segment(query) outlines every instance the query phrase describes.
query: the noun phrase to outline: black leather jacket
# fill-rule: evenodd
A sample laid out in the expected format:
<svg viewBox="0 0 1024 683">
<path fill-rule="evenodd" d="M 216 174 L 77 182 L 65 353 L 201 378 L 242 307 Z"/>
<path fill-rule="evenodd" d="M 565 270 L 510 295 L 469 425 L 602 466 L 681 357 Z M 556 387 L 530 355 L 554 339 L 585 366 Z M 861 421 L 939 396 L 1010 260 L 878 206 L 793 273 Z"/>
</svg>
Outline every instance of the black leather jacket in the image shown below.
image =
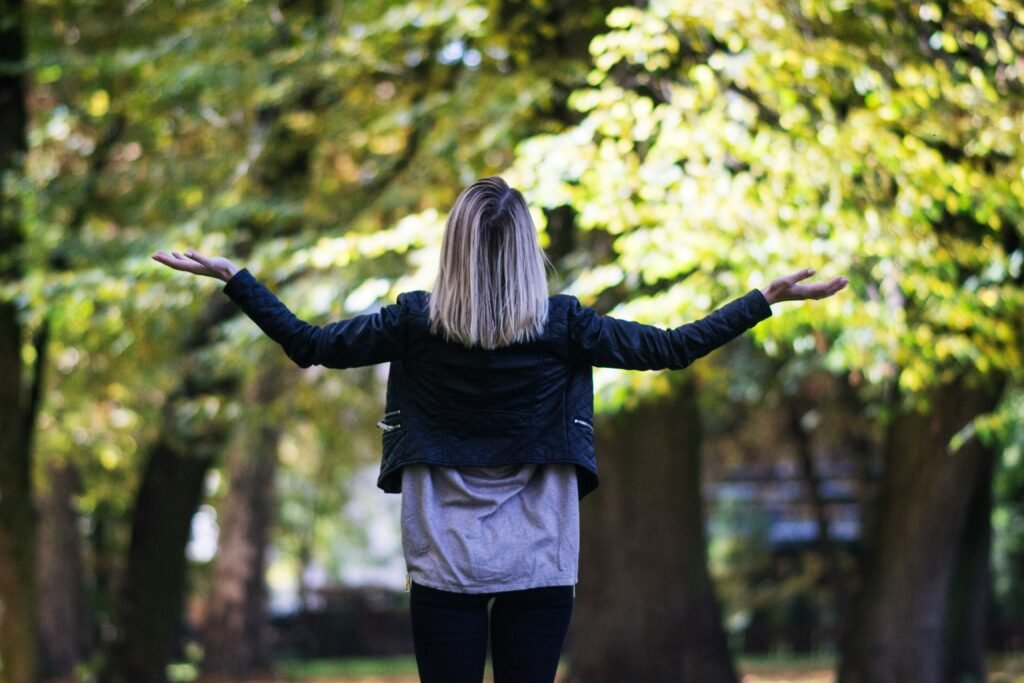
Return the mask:
<svg viewBox="0 0 1024 683">
<path fill-rule="evenodd" d="M 570 463 L 576 465 L 581 498 L 598 485 L 594 448 L 592 366 L 642 370 L 683 368 L 771 315 L 771 308 L 757 288 L 697 321 L 668 330 L 598 314 L 569 295 L 556 295 L 549 298 L 549 319 L 541 338 L 495 350 L 468 348 L 429 333 L 427 291 L 400 293 L 396 302 L 372 313 L 318 327 L 300 320 L 269 290 L 243 268 L 222 289 L 300 367 L 315 365 L 344 368 L 390 362 L 385 413 L 378 425 L 382 430 L 383 454 L 378 486 L 387 492 L 401 492 L 401 467 L 414 463 L 447 466 L 488 466 L 518 463 Z"/>
</svg>

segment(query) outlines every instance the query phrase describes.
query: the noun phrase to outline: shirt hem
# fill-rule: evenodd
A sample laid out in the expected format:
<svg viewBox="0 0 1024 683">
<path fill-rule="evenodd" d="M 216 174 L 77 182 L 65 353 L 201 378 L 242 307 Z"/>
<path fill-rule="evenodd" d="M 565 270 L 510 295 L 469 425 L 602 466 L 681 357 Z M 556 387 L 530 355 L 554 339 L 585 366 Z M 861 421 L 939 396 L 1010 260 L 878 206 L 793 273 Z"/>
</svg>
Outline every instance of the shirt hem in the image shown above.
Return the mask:
<svg viewBox="0 0 1024 683">
<path fill-rule="evenodd" d="M 455 585 L 423 578 L 414 573 L 410 573 L 411 581 L 415 583 L 432 589 L 465 594 L 480 594 L 505 592 L 531 589 L 536 588 L 562 586 L 575 586 L 578 582 L 578 577 L 574 575 L 552 577 L 522 582 L 489 584 Z"/>
</svg>

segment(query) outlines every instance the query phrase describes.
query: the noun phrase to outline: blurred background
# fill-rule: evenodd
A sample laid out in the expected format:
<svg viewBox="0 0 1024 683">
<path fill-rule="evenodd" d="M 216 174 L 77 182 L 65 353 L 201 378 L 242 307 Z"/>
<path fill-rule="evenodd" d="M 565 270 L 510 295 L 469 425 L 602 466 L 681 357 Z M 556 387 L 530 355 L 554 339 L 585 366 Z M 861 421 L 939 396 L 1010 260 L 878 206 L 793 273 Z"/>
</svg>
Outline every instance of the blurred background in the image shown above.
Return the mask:
<svg viewBox="0 0 1024 683">
<path fill-rule="evenodd" d="M 678 326 L 800 267 L 816 267 L 815 280 L 846 275 L 851 285 L 830 300 L 777 304 L 770 319 L 681 373 L 595 371 L 601 489 L 584 501 L 581 576 L 563 681 L 804 681 L 953 683 L 1024 680 L 1024 551 L 1024 4 L 1010 0 L 908 2 L 829 0 L 444 0 L 0 0 L 0 683 L 96 681 L 414 680 L 396 497 L 375 489 L 386 366 L 340 371 L 296 367 L 220 290 L 222 282 L 171 271 L 148 259 L 154 251 L 193 249 L 245 265 L 302 318 L 318 324 L 375 310 L 406 290 L 431 288 L 445 216 L 458 192 L 477 178 L 500 173 L 530 201 L 551 263 L 551 292 L 569 292 L 602 312 L 661 326 Z"/>
</svg>

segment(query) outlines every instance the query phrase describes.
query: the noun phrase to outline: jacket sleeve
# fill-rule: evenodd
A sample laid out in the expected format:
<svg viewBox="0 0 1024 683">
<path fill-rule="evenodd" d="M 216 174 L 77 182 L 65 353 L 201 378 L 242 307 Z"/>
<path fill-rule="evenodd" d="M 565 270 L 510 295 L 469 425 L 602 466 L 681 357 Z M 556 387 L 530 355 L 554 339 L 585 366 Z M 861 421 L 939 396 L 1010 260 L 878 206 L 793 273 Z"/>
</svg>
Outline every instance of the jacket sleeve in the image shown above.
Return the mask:
<svg viewBox="0 0 1024 683">
<path fill-rule="evenodd" d="M 673 329 L 666 329 L 601 315 L 572 298 L 569 311 L 569 325 L 571 340 L 574 350 L 593 366 L 638 370 L 681 369 L 733 339 L 762 320 L 772 315 L 770 306 L 759 289 L 753 290 L 719 308 L 700 320 L 687 323 Z"/>
<path fill-rule="evenodd" d="M 318 365 L 333 368 L 347 368 L 387 362 L 400 357 L 404 350 L 404 318 L 401 304 L 392 304 L 375 313 L 363 315 L 321 326 L 313 325 L 299 319 L 265 286 L 256 279 L 247 269 L 243 268 L 228 280 L 222 291 L 228 296 L 272 339 L 277 342 L 297 365 L 303 368 Z"/>
</svg>

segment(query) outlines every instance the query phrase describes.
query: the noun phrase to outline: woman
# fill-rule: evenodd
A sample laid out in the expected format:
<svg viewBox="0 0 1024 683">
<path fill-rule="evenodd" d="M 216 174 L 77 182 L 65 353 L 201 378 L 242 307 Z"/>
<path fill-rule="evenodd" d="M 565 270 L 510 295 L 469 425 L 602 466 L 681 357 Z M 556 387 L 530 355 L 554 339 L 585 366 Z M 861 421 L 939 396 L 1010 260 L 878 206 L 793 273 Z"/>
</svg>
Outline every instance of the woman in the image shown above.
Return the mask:
<svg viewBox="0 0 1024 683">
<path fill-rule="evenodd" d="M 402 540 L 411 586 L 411 615 L 416 657 L 422 681 L 481 682 L 489 635 L 496 683 L 552 682 L 572 610 L 577 573 L 579 527 L 578 500 L 598 486 L 594 455 L 592 366 L 638 369 L 683 368 L 772 314 L 769 306 L 777 301 L 826 298 L 846 286 L 845 277 L 818 284 L 797 284 L 814 272 L 809 269 L 776 279 L 764 290 L 754 289 L 700 320 L 667 330 L 600 315 L 569 295 L 547 296 L 544 256 L 523 195 L 495 176 L 476 182 L 461 193 L 449 217 L 443 239 L 439 272 L 431 292 L 406 292 L 378 312 L 318 327 L 299 320 L 245 269 L 222 257 L 159 252 L 152 258 L 172 268 L 225 280 L 224 290 L 301 368 L 316 364 L 340 368 L 390 362 L 385 413 L 380 423 L 384 449 L 378 486 L 388 492 L 402 492 Z"/>
</svg>

